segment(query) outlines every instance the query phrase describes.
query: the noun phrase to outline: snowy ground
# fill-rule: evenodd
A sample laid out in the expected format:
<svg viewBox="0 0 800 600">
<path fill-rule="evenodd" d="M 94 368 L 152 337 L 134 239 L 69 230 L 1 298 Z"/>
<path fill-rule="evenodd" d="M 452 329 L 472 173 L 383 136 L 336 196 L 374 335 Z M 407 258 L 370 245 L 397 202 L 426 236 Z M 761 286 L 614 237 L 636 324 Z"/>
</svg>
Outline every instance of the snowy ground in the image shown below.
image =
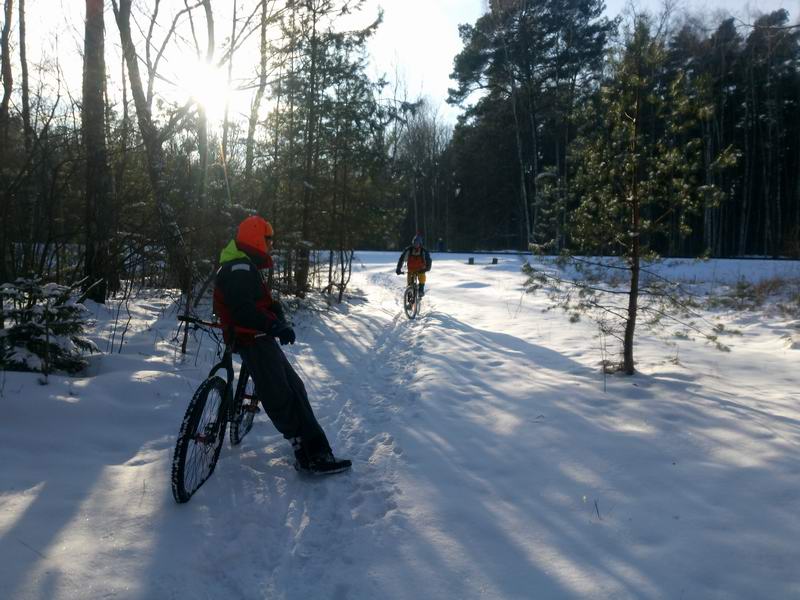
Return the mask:
<svg viewBox="0 0 800 600">
<path fill-rule="evenodd" d="M 353 300 L 324 314 L 297 318 L 298 343 L 286 351 L 307 383 L 312 403 L 338 454 L 354 458 L 353 472 L 325 479 L 305 479 L 292 470 L 289 446 L 262 415 L 240 448 L 224 448 L 215 474 L 187 505 L 175 505 L 169 490 L 169 468 L 173 444 L 186 404 L 215 357 L 208 338 L 193 341 L 183 361 L 171 341 L 176 321 L 168 297 L 136 302 L 123 353 L 94 357 L 89 378 L 52 377 L 45 387 L 32 374 L 0 373 L 0 597 L 13 599 L 166 598 L 372 599 L 481 598 L 781 599 L 800 596 L 800 460 L 799 322 L 762 313 L 717 313 L 713 315 L 742 334 L 725 338 L 732 351 L 725 354 L 700 341 L 642 336 L 636 349 L 640 374 L 630 378 L 600 374 L 601 345 L 590 323 L 571 324 L 560 312 L 542 312 L 546 298 L 522 294 L 521 258 L 505 255 L 495 267 L 483 254 L 469 267 L 463 255 L 436 255 L 425 304 L 418 321 L 407 321 L 398 302 L 404 278 L 394 276 L 395 253 L 362 253 L 353 280 Z M 712 261 L 674 268 L 691 281 L 800 277 L 800 264 L 788 262 Z M 109 315 L 94 305 L 100 323 L 95 339 L 105 349 Z"/>
</svg>

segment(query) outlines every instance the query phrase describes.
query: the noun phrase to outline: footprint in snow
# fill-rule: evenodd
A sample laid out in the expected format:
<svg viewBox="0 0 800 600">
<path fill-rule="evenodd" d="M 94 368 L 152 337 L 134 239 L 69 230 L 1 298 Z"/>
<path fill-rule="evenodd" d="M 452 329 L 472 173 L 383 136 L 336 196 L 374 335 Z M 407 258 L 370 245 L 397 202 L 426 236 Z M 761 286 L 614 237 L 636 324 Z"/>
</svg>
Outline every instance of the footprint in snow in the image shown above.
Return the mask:
<svg viewBox="0 0 800 600">
<path fill-rule="evenodd" d="M 351 494 L 349 501 L 351 517 L 354 522 L 361 525 L 367 525 L 372 524 L 384 518 L 389 513 L 398 507 L 393 490 L 388 488 L 379 488 L 368 491 L 364 489 L 357 490 Z"/>
</svg>

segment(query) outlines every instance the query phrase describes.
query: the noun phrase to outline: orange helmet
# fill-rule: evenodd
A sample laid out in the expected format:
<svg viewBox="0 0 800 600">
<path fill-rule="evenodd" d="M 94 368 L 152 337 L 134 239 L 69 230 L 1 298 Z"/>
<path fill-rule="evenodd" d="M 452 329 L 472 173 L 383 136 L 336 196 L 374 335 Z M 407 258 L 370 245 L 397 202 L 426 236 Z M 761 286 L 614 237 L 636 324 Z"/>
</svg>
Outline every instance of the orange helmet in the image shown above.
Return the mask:
<svg viewBox="0 0 800 600">
<path fill-rule="evenodd" d="M 259 216 L 250 216 L 243 220 L 239 226 L 235 240 L 237 246 L 240 250 L 263 260 L 267 255 L 267 250 L 265 238 L 273 236 L 273 228 L 269 222 Z"/>
</svg>

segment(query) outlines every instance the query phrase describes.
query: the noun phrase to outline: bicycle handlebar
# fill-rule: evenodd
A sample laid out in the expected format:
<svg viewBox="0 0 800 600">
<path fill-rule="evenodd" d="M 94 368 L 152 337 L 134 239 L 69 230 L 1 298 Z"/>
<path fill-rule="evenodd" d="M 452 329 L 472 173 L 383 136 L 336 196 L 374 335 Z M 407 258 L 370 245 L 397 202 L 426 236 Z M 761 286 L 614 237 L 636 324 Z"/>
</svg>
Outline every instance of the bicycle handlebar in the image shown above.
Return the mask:
<svg viewBox="0 0 800 600">
<path fill-rule="evenodd" d="M 177 320 L 184 322 L 214 328 L 223 329 L 223 325 L 218 322 L 211 322 L 185 315 L 179 315 Z M 257 337 L 267 335 L 266 332 L 250 328 L 234 326 L 234 333 L 253 334 Z"/>
</svg>

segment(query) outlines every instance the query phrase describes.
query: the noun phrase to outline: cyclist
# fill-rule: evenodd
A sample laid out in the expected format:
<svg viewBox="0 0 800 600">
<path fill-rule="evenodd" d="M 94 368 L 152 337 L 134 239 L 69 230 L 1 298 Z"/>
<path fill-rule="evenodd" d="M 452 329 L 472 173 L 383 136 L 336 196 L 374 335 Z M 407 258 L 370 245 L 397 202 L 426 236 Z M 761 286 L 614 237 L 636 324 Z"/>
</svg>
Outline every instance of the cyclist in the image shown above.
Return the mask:
<svg viewBox="0 0 800 600">
<path fill-rule="evenodd" d="M 258 270 L 272 267 L 273 263 L 271 256 L 273 229 L 269 222 L 258 216 L 249 216 L 239 226 L 236 236 L 221 252 L 219 269 L 216 275 L 214 295 L 214 309 L 223 326 L 227 342 L 235 341 L 236 348 L 254 380 L 258 396 L 266 413 L 280 433 L 291 442 L 296 460 L 295 467 L 298 471 L 320 474 L 338 473 L 349 468 L 352 461 L 335 457 L 324 432 L 315 417 L 303 382 L 294 370 L 275 339 L 282 345 L 295 343 L 295 330 L 287 323 L 281 303 L 273 298 L 268 284 Z M 237 333 L 233 341 L 232 334 L 235 325 L 267 333 L 267 337 Z"/>
<path fill-rule="evenodd" d="M 404 249 L 397 263 L 396 274 L 400 275 L 402 271 L 402 264 L 407 259 L 407 281 L 409 285 L 412 283 L 413 273 L 417 273 L 419 284 L 418 292 L 420 297 L 424 296 L 425 292 L 426 273 L 431 270 L 432 262 L 429 251 L 423 247 L 423 237 L 418 233 L 412 240 L 412 244 Z"/>
</svg>

